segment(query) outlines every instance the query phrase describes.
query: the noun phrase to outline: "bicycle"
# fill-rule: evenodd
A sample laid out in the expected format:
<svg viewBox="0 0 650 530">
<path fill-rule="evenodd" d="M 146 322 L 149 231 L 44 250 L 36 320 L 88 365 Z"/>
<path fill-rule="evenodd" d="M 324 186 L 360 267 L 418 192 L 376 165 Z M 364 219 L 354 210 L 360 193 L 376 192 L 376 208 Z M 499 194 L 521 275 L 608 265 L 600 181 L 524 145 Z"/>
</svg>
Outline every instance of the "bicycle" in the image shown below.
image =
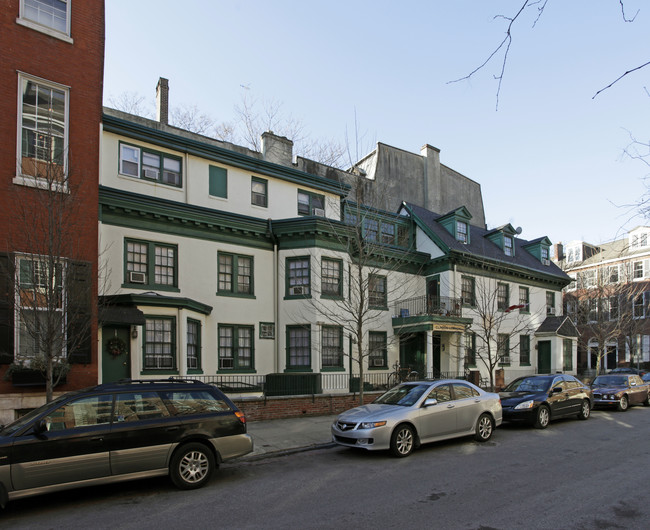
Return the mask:
<svg viewBox="0 0 650 530">
<path fill-rule="evenodd" d="M 393 366 L 394 371 L 389 374 L 387 384 L 388 388 L 391 388 L 403 382 L 408 381 L 414 381 L 418 379 L 418 371 L 412 370 L 410 366 L 408 367 L 402 368 L 398 361 Z"/>
</svg>

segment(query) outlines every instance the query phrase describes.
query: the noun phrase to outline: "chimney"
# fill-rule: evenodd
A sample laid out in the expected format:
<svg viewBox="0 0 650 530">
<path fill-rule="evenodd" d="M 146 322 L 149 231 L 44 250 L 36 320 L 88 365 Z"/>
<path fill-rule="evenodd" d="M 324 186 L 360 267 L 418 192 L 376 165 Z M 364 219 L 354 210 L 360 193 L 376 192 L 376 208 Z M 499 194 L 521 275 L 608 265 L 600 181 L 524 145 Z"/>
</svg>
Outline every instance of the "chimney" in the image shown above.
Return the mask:
<svg viewBox="0 0 650 530">
<path fill-rule="evenodd" d="M 563 244 L 560 242 L 554 245 L 554 251 L 555 259 L 556 261 L 560 261 L 564 260 L 564 249 Z"/>
<path fill-rule="evenodd" d="M 157 120 L 157 121 L 163 124 L 168 125 L 168 94 L 169 92 L 168 79 L 160 77 L 156 89 Z"/>
<path fill-rule="evenodd" d="M 279 136 L 268 130 L 261 135 L 261 147 L 264 160 L 289 167 L 292 167 L 293 157 L 293 142 L 285 137 Z"/>
</svg>

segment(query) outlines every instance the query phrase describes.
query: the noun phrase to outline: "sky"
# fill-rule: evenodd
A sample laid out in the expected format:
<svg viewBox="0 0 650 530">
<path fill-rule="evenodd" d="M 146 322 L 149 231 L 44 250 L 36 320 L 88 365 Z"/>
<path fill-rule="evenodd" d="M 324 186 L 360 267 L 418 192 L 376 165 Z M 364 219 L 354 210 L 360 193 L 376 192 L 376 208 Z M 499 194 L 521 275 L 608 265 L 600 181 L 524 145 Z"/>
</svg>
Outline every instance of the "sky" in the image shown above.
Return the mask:
<svg viewBox="0 0 650 530">
<path fill-rule="evenodd" d="M 439 148 L 442 163 L 481 184 L 488 229 L 509 223 L 523 230 L 521 237 L 530 240 L 546 235 L 554 243 L 581 240 L 597 245 L 623 236 L 625 231 L 650 221 L 634 215 L 633 205 L 645 194 L 644 177 L 650 175 L 648 166 L 623 154 L 633 137 L 648 144 L 650 116 L 650 66 L 630 74 L 603 92 L 595 94 L 626 72 L 649 61 L 650 5 L 643 0 L 624 0 L 626 23 L 618 0 L 546 0 L 545 12 L 537 19 L 537 5 L 525 10 L 511 31 L 512 40 L 498 97 L 498 77 L 504 60 L 502 52 L 467 80 L 458 81 L 480 66 L 504 39 L 509 22 L 499 15 L 513 17 L 524 0 L 339 1 L 269 0 L 106 0 L 106 30 L 104 104 L 124 94 L 142 95 L 153 112 L 158 77 L 169 78 L 169 106 L 196 107 L 219 122 L 235 122 L 235 107 L 245 98 L 282 103 L 282 113 L 302 122 L 311 138 L 325 142 L 333 140 L 370 151 L 375 141 L 417 153 L 425 143 Z"/>
</svg>

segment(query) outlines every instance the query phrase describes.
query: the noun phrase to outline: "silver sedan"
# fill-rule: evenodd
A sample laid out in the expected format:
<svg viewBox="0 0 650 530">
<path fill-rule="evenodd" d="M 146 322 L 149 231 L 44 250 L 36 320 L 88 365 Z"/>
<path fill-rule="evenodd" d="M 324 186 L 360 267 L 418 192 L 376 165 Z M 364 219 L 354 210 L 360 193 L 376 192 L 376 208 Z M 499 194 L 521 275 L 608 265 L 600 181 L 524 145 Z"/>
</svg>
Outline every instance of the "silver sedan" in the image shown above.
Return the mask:
<svg viewBox="0 0 650 530">
<path fill-rule="evenodd" d="M 457 380 L 438 380 L 403 383 L 391 389 L 370 404 L 354 408 L 340 414 L 331 427 L 333 441 L 341 445 L 372 450 L 389 450 L 397 457 L 406 457 L 420 444 L 464 436 L 473 435 L 477 441 L 484 442 L 490 439 L 494 429 L 502 423 L 502 410 L 499 395 L 486 392 L 467 381 Z"/>
</svg>

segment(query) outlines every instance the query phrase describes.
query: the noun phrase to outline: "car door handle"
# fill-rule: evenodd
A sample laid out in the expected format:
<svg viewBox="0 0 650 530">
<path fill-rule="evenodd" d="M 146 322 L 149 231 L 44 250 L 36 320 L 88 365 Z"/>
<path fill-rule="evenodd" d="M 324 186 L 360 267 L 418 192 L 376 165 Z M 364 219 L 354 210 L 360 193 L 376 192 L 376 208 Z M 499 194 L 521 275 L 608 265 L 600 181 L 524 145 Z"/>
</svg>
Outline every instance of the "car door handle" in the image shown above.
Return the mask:
<svg viewBox="0 0 650 530">
<path fill-rule="evenodd" d="M 180 428 L 177 426 L 173 426 L 166 429 L 167 432 L 172 432 L 177 430 Z"/>
<path fill-rule="evenodd" d="M 450 409 L 455 407 L 455 405 L 453 404 L 448 404 L 447 407 L 448 408 Z"/>
<path fill-rule="evenodd" d="M 93 437 L 95 438 L 91 438 L 91 442 L 101 442 L 103 441 L 103 437 Z"/>
</svg>

